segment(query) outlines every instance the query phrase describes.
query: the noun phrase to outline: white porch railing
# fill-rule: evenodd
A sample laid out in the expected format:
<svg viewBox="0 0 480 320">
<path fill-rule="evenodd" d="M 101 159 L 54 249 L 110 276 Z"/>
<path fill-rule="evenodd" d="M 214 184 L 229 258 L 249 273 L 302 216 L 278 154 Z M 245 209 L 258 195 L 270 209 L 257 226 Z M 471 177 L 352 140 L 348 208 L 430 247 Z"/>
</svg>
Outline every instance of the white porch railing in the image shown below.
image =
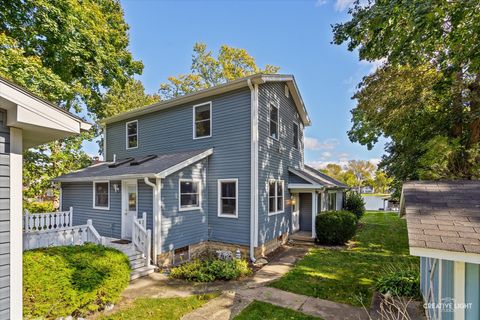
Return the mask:
<svg viewBox="0 0 480 320">
<path fill-rule="evenodd" d="M 145 258 L 145 266 L 149 266 L 151 257 L 151 230 L 146 230 L 146 212 L 143 211 L 142 218 L 134 218 L 133 222 L 132 235 L 132 241 L 134 245 L 138 250 L 142 252 Z"/>
<path fill-rule="evenodd" d="M 73 225 L 73 209 L 74 208 L 70 207 L 69 211 L 63 211 L 47 213 L 29 213 L 26 209 L 25 212 L 23 222 L 23 228 L 24 232 L 56 230 L 72 227 Z"/>
<path fill-rule="evenodd" d="M 83 225 L 66 227 L 57 229 L 33 231 L 23 233 L 23 250 L 27 250 L 45 247 L 60 246 L 81 245 L 86 242 L 90 242 L 105 245 L 105 238 L 100 236 L 93 226 L 92 224 L 92 220 L 87 220 L 87 224 Z"/>
</svg>

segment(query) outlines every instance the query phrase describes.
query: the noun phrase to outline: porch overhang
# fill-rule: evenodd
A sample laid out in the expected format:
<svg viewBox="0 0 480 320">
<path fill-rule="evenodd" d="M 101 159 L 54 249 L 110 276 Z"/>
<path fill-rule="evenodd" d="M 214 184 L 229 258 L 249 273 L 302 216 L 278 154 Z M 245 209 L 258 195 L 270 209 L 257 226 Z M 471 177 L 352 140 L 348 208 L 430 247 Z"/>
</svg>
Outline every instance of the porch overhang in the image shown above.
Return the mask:
<svg viewBox="0 0 480 320">
<path fill-rule="evenodd" d="M 213 147 L 212 149 L 173 153 L 169 154 L 150 156 L 151 160 L 145 160 L 149 156 L 138 159 L 126 159 L 120 160 L 116 163 L 110 162 L 97 164 L 78 171 L 67 174 L 54 179 L 53 182 L 75 182 L 98 181 L 107 181 L 134 179 L 143 179 L 147 178 L 162 179 L 213 154 Z"/>
</svg>

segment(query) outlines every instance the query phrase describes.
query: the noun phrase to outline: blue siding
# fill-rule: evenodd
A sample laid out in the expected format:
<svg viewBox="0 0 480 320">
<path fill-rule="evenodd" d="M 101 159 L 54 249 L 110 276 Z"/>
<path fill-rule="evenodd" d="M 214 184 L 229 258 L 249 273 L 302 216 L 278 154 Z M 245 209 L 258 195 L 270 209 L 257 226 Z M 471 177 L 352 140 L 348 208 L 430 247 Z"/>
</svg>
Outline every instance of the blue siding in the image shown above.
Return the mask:
<svg viewBox="0 0 480 320">
<path fill-rule="evenodd" d="M 443 302 L 451 301 L 454 297 L 454 261 L 442 260 L 442 275 L 441 273 L 442 281 L 442 287 L 441 296 Z M 442 320 L 453 320 L 454 313 L 449 310 L 442 310 Z"/>
<path fill-rule="evenodd" d="M 9 226 L 10 222 L 10 154 L 10 133 L 9 129 L 5 124 L 6 115 L 5 111 L 0 110 L 0 317 L 7 319 L 9 316 L 10 311 L 9 307 L 10 297 L 10 230 Z"/>
<path fill-rule="evenodd" d="M 153 188 L 145 184 L 141 178 L 138 182 L 138 216 L 141 217 L 143 212 L 147 212 L 147 229 L 152 230 L 152 238 L 153 236 Z M 155 183 L 155 179 L 149 179 L 154 183 Z"/>
<path fill-rule="evenodd" d="M 248 245 L 250 236 L 250 183 L 251 113 L 250 90 L 246 88 L 240 90 L 164 110 L 111 124 L 107 125 L 107 159 L 112 160 L 115 153 L 118 160 L 128 156 L 136 157 L 149 154 L 156 154 L 198 149 L 214 148 L 214 152 L 209 158 L 207 171 L 208 203 L 208 218 L 210 225 L 209 235 L 211 240 Z M 217 217 L 217 179 L 238 178 L 239 182 L 239 218 L 235 219 Z M 192 131 L 193 105 L 212 100 L 212 137 L 194 140 Z M 139 145 L 137 149 L 125 150 L 125 122 L 138 119 Z"/>
<path fill-rule="evenodd" d="M 208 237 L 208 196 L 207 173 L 208 160 L 205 159 L 182 170 L 168 177 L 163 181 L 162 190 L 162 200 L 163 204 L 162 211 L 162 252 L 165 252 L 188 245 L 206 241 Z M 201 181 L 201 209 L 190 210 L 186 211 L 179 211 L 179 179 L 193 179 Z"/>
<path fill-rule="evenodd" d="M 466 304 L 471 303 L 471 307 L 465 310 L 465 320 L 476 320 L 480 319 L 480 267 L 478 264 L 466 263 L 465 266 L 465 286 L 466 284 L 465 293 L 465 300 Z"/>
<path fill-rule="evenodd" d="M 118 193 L 113 190 L 113 184 L 121 185 L 121 181 L 110 181 L 110 206 L 109 210 L 101 210 L 93 208 L 93 182 L 88 182 L 62 183 L 62 210 L 68 210 L 70 206 L 74 208 L 73 217 L 73 225 L 85 225 L 88 219 L 92 219 L 93 225 L 100 235 L 110 237 L 121 238 L 121 198 L 122 194 L 121 189 Z"/>
<path fill-rule="evenodd" d="M 299 116 L 292 98 L 287 98 L 284 93 L 284 83 L 267 83 L 259 86 L 259 187 L 259 245 L 273 239 L 286 232 L 290 232 L 291 228 L 291 206 L 288 201 L 291 195 L 288 191 L 287 187 L 289 180 L 288 167 L 299 167 L 303 160 L 303 125 L 300 120 Z M 268 179 L 283 179 L 285 182 L 285 195 L 284 213 L 271 216 L 268 215 Z M 269 137 L 269 106 L 270 100 L 279 104 L 279 140 L 275 140 Z M 293 122 L 299 123 L 300 142 L 298 150 L 293 147 Z"/>
</svg>

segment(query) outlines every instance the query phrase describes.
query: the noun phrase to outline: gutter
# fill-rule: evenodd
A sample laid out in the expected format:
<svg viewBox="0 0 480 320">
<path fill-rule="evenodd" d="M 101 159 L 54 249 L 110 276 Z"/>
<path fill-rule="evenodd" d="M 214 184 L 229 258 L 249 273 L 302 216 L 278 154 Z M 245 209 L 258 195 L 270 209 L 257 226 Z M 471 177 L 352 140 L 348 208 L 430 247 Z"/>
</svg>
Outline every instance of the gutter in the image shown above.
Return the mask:
<svg viewBox="0 0 480 320">
<path fill-rule="evenodd" d="M 250 78 L 246 81 L 251 92 L 251 189 L 251 202 L 250 225 L 250 259 L 252 262 L 256 262 L 255 255 L 255 246 L 257 245 L 258 225 L 258 84 L 253 85 Z"/>
<path fill-rule="evenodd" d="M 144 183 L 153 188 L 153 211 L 152 215 L 153 223 L 153 232 L 154 236 L 153 247 L 153 260 L 154 264 L 157 264 L 157 251 L 161 250 L 161 237 L 159 234 L 161 223 L 161 183 L 158 183 L 159 179 L 157 181 L 157 184 L 151 182 L 148 177 L 144 177 Z"/>
</svg>

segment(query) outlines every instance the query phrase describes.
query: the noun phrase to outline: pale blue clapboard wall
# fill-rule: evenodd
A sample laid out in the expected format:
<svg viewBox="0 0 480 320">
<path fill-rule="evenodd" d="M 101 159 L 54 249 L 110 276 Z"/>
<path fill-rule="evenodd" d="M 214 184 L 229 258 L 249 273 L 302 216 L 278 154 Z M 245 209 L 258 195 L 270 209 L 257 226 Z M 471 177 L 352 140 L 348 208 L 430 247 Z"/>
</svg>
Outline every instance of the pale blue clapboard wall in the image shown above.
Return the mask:
<svg viewBox="0 0 480 320">
<path fill-rule="evenodd" d="M 249 245 L 250 217 L 250 171 L 251 119 L 250 90 L 247 88 L 186 104 L 107 125 L 107 159 L 112 160 L 115 153 L 118 160 L 130 156 L 137 157 L 150 154 L 157 154 L 200 149 L 214 148 L 214 152 L 209 158 L 207 171 L 208 205 L 209 236 L 210 240 Z M 239 214 L 238 219 L 217 217 L 217 180 L 227 178 L 239 178 Z M 212 100 L 212 137 L 194 140 L 192 131 L 193 105 Z M 125 150 L 125 122 L 138 119 L 139 145 L 137 149 Z"/>
<path fill-rule="evenodd" d="M 466 284 L 465 293 L 465 303 L 471 303 L 471 307 L 466 309 L 465 316 L 465 320 L 476 320 L 480 319 L 480 267 L 478 264 L 466 263 L 465 266 L 465 286 Z"/>
<path fill-rule="evenodd" d="M 288 167 L 294 167 L 298 168 L 303 160 L 303 131 L 300 119 L 291 95 L 287 98 L 285 94 L 285 83 L 267 83 L 259 86 L 259 179 L 258 183 L 259 197 L 259 230 L 258 239 L 260 245 L 279 236 L 280 234 L 291 231 L 291 206 L 289 202 L 290 194 L 287 187 L 289 180 Z M 283 179 L 285 183 L 284 213 L 268 216 L 268 179 Z M 269 133 L 269 103 L 273 101 L 279 104 L 279 140 L 271 139 Z M 299 125 L 300 141 L 299 150 L 293 148 L 293 125 L 294 121 Z"/>
<path fill-rule="evenodd" d="M 6 115 L 5 111 L 0 110 L 0 319 L 9 319 L 10 287 L 10 232 L 9 228 L 10 216 L 10 205 L 9 201 L 10 197 L 10 188 L 9 190 L 10 179 L 9 168 L 10 158 L 9 154 L 10 150 L 10 141 L 9 128 L 5 126 L 5 121 Z"/>
</svg>

